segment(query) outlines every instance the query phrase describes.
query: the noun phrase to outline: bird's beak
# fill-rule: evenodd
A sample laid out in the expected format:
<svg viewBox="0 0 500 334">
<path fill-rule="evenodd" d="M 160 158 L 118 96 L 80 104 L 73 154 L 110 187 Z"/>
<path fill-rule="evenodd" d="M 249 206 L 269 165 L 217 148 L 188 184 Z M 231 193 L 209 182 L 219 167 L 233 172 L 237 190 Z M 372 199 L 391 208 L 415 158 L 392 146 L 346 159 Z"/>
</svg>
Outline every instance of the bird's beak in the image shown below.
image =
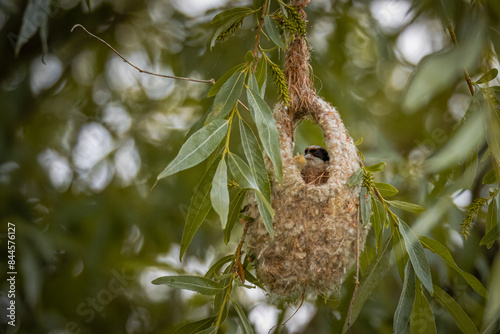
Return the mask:
<svg viewBox="0 0 500 334">
<path fill-rule="evenodd" d="M 304 157 L 306 158 L 304 159 L 313 159 L 313 157 L 310 153 L 306 153 Z"/>
</svg>

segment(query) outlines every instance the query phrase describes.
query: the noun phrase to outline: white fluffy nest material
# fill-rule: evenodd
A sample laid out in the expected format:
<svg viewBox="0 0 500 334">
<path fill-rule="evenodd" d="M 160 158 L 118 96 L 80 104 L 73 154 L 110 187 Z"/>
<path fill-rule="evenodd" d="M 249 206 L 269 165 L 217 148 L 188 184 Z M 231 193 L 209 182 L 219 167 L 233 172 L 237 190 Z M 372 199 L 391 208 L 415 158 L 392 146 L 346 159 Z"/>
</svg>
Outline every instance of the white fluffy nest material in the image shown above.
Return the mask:
<svg viewBox="0 0 500 334">
<path fill-rule="evenodd" d="M 249 225 L 246 247 L 248 253 L 252 256 L 258 277 L 272 296 L 288 300 L 293 300 L 304 294 L 307 298 L 322 294 L 328 294 L 339 288 L 349 269 L 356 261 L 356 240 L 359 221 L 359 187 L 349 187 L 345 182 L 360 166 L 357 150 L 346 130 L 337 110 L 314 93 L 309 96 L 307 113 L 323 130 L 326 144 L 330 155 L 329 178 L 325 184 L 319 185 L 306 184 L 293 160 L 294 134 L 296 122 L 286 106 L 280 103 L 275 106 L 274 115 L 280 136 L 281 154 L 283 165 L 283 186 L 272 178 L 272 206 L 276 212 L 273 222 L 275 238 L 271 239 L 264 226 L 254 200 L 250 200 L 250 215 L 256 220 Z M 359 243 L 361 252 L 368 229 L 360 226 Z M 267 158 L 267 169 L 272 174 L 272 166 Z"/>
</svg>

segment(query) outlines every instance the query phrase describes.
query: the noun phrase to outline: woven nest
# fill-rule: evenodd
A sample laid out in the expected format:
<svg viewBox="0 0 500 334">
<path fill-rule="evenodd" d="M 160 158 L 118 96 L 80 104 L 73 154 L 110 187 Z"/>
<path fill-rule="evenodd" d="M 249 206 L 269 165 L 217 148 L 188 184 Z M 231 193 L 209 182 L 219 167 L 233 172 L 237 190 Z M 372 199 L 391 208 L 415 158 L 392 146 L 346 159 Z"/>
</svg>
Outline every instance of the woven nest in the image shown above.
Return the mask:
<svg viewBox="0 0 500 334">
<path fill-rule="evenodd" d="M 309 51 L 304 38 L 297 38 L 288 48 L 284 74 L 288 76 L 291 99 L 290 108 L 280 103 L 274 107 L 274 116 L 280 136 L 281 156 L 283 164 L 283 182 L 281 186 L 273 176 L 271 181 L 272 189 L 272 206 L 276 212 L 273 222 L 275 236 L 272 240 L 264 226 L 255 201 L 251 199 L 249 215 L 256 220 L 249 224 L 246 248 L 251 257 L 259 279 L 266 287 L 269 293 L 282 299 L 293 300 L 300 296 L 314 297 L 319 294 L 328 294 L 338 289 L 349 269 L 356 261 L 357 254 L 356 245 L 359 241 L 359 253 L 363 247 L 367 231 L 359 222 L 359 202 L 360 186 L 350 187 L 346 184 L 347 180 L 360 166 L 358 153 L 352 139 L 348 134 L 337 110 L 328 103 L 316 95 L 309 77 Z M 310 118 L 322 128 L 330 159 L 329 165 L 327 169 L 329 177 L 326 183 L 320 185 L 308 184 L 304 181 L 299 170 L 295 164 L 293 155 L 295 127 L 305 117 Z M 267 170 L 273 175 L 271 162 L 267 159 Z"/>
</svg>

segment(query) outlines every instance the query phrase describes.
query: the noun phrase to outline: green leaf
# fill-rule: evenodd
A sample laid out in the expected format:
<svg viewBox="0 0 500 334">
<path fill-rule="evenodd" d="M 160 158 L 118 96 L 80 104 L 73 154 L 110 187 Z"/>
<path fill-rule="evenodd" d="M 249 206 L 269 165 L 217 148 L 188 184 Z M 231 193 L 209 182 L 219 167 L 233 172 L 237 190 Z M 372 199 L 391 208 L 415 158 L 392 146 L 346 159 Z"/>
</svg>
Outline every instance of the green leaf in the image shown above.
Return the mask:
<svg viewBox="0 0 500 334">
<path fill-rule="evenodd" d="M 273 163 L 275 175 L 277 180 L 282 184 L 282 164 L 280 152 L 280 138 L 271 110 L 267 104 L 254 89 L 247 88 L 247 94 L 251 115 L 257 127 L 260 139 L 267 154 Z"/>
<path fill-rule="evenodd" d="M 476 150 L 470 157 L 467 161 L 464 174 L 463 176 L 463 180 L 461 184 L 463 184 L 463 188 L 468 189 L 469 189 L 474 185 L 474 181 L 476 177 L 478 164 L 478 154 Z"/>
<path fill-rule="evenodd" d="M 436 327 L 432 310 L 428 301 L 423 292 L 420 283 L 417 278 L 415 301 L 411 315 L 410 320 L 410 334 L 420 334 L 424 333 L 429 334 L 437 334 Z"/>
<path fill-rule="evenodd" d="M 258 10 L 253 10 L 250 8 L 240 7 L 236 7 L 224 11 L 215 16 L 211 23 L 214 25 L 219 25 L 214 34 L 211 41 L 210 46 L 211 51 L 214 45 L 215 45 L 220 34 L 225 32 L 232 26 L 246 18 L 248 16 L 256 12 Z"/>
<path fill-rule="evenodd" d="M 266 86 L 267 82 L 267 64 L 266 60 L 261 58 L 258 63 L 257 66 L 255 74 L 259 89 L 260 95 L 263 99 L 265 95 Z"/>
<path fill-rule="evenodd" d="M 217 327 L 213 326 L 211 327 L 210 327 L 197 333 L 198 334 L 216 334 L 217 330 Z"/>
<path fill-rule="evenodd" d="M 241 207 L 247 191 L 246 189 L 241 189 L 237 188 L 239 189 L 235 189 L 230 193 L 234 193 L 234 195 L 229 197 L 232 199 L 230 201 L 229 216 L 227 225 L 224 231 L 224 241 L 226 246 L 230 240 L 231 233 L 235 225 L 239 220 L 240 213 Z"/>
<path fill-rule="evenodd" d="M 174 333 L 175 334 L 192 334 L 199 333 L 199 332 L 208 328 L 212 325 L 216 318 L 217 317 L 214 316 L 206 318 L 197 321 L 188 323 L 178 328 Z"/>
<path fill-rule="evenodd" d="M 241 321 L 243 329 L 246 334 L 254 334 L 254 331 L 252 325 L 251 325 L 249 320 L 244 311 L 239 304 L 235 301 L 231 299 L 232 304 L 238 315 Z"/>
<path fill-rule="evenodd" d="M 211 208 L 210 195 L 212 180 L 219 162 L 220 158 L 215 160 L 205 173 L 193 196 L 189 207 L 183 232 L 180 250 L 180 256 L 179 258 L 182 262 L 182 257 L 190 244 L 195 234 L 205 219 Z"/>
<path fill-rule="evenodd" d="M 438 286 L 434 284 L 434 298 L 441 304 L 443 308 L 447 310 L 449 314 L 453 317 L 455 323 L 461 331 L 465 334 L 479 333 L 473 322 L 456 301 L 448 294 L 444 291 Z"/>
<path fill-rule="evenodd" d="M 226 159 L 222 159 L 219 164 L 214 176 L 212 183 L 211 192 L 210 194 L 212 206 L 217 213 L 220 217 L 222 226 L 222 230 L 226 228 L 229 210 L 229 193 L 227 183 L 227 166 L 225 160 Z"/>
<path fill-rule="evenodd" d="M 235 66 L 232 68 L 227 72 L 220 78 L 216 82 L 210 89 L 207 95 L 207 97 L 209 97 L 216 96 L 225 82 L 236 72 L 243 71 L 247 65 L 243 63 Z"/>
<path fill-rule="evenodd" d="M 259 189 L 256 181 L 250 168 L 238 155 L 228 152 L 229 160 L 229 164 L 231 172 L 236 182 L 241 188 L 258 190 Z"/>
<path fill-rule="evenodd" d="M 273 43 L 283 50 L 287 47 L 286 43 L 282 37 L 280 33 L 279 29 L 274 20 L 268 15 L 267 14 L 264 18 L 264 23 L 265 23 L 264 27 L 267 34 Z"/>
<path fill-rule="evenodd" d="M 245 71 L 241 71 L 233 74 L 222 86 L 216 96 L 214 102 L 212 111 L 207 118 L 207 122 L 226 117 L 235 107 L 241 94 L 243 88 L 245 77 Z"/>
<path fill-rule="evenodd" d="M 371 196 L 367 191 L 366 187 L 361 187 L 360 198 L 360 204 L 361 218 L 363 225 L 364 226 L 365 226 L 370 222 L 371 206 Z"/>
<path fill-rule="evenodd" d="M 347 183 L 350 187 L 357 185 L 361 183 L 363 176 L 363 168 L 360 168 L 357 170 L 348 178 Z"/>
<path fill-rule="evenodd" d="M 238 156 L 232 153 L 229 153 L 229 163 L 230 169 L 236 181 L 241 188 L 254 189 L 256 193 L 256 197 L 259 209 L 262 216 L 264 224 L 272 239 L 274 235 L 272 223 L 272 219 L 274 216 L 274 212 L 271 206 L 267 201 L 264 196 L 259 190 L 257 183 L 250 169 L 246 163 Z"/>
<path fill-rule="evenodd" d="M 482 113 L 478 112 L 472 112 L 471 116 L 465 121 L 449 141 L 445 145 L 441 150 L 427 160 L 426 165 L 427 171 L 430 173 L 435 173 L 451 167 L 463 160 L 484 141 L 484 124 Z M 476 94 L 473 99 L 477 99 Z"/>
<path fill-rule="evenodd" d="M 405 246 L 414 269 L 417 276 L 430 294 L 433 295 L 432 279 L 430 269 L 426 255 L 424 249 L 422 245 L 417 237 L 411 229 L 403 220 L 399 219 L 399 225 L 398 223 L 399 230 L 404 240 Z"/>
<path fill-rule="evenodd" d="M 394 237 L 393 244 L 394 254 L 399 275 L 402 281 L 404 278 L 404 273 L 405 267 L 409 259 L 404 243 L 404 240 L 401 234 L 393 224 L 392 228 Z"/>
<path fill-rule="evenodd" d="M 386 213 L 382 203 L 378 200 L 372 197 L 371 202 L 373 213 L 371 217 L 372 227 L 373 227 L 376 239 L 376 247 L 378 251 L 382 245 L 382 235 L 383 227 L 385 223 Z"/>
<path fill-rule="evenodd" d="M 217 261 L 212 265 L 204 276 L 205 278 L 209 279 L 214 278 L 214 276 L 218 274 L 218 272 L 222 267 L 224 265 L 227 263 L 231 262 L 234 258 L 234 254 L 230 254 L 223 257 Z"/>
<path fill-rule="evenodd" d="M 493 184 L 497 182 L 497 177 L 495 169 L 494 169 L 489 172 L 483 177 L 482 184 Z"/>
<path fill-rule="evenodd" d="M 398 190 L 393 186 L 387 183 L 382 183 L 374 182 L 375 185 L 378 190 L 383 197 L 390 197 L 396 195 L 398 192 Z"/>
<path fill-rule="evenodd" d="M 499 219 L 496 200 L 492 199 L 488 207 L 486 222 L 486 226 L 485 233 L 484 237 L 480 240 L 480 245 L 486 245 L 488 249 L 491 248 L 494 243 L 500 236 L 500 232 Z"/>
<path fill-rule="evenodd" d="M 212 25 L 220 25 L 235 17 L 237 17 L 241 15 L 245 16 L 249 15 L 254 12 L 254 10 L 250 8 L 244 7 L 235 7 L 223 11 L 215 16 L 214 17 L 211 22 Z"/>
<path fill-rule="evenodd" d="M 404 334 L 408 325 L 412 311 L 415 298 L 415 273 L 409 260 L 405 269 L 405 278 L 403 283 L 403 287 L 398 304 L 394 317 L 394 327 L 393 332 L 396 334 Z"/>
<path fill-rule="evenodd" d="M 246 63 L 251 63 L 255 62 L 255 58 L 252 52 L 252 51 L 249 50 L 246 54 L 244 58 Z"/>
<path fill-rule="evenodd" d="M 498 330 L 500 327 L 500 314 L 497 314 L 484 329 L 481 333 L 482 334 L 498 334 Z"/>
<path fill-rule="evenodd" d="M 267 201 L 271 202 L 270 192 L 271 194 L 271 187 L 261 149 L 253 132 L 243 119 L 239 117 L 239 122 L 241 141 L 247 161 L 249 162 L 249 166 L 254 176 L 259 189 Z"/>
<path fill-rule="evenodd" d="M 249 73 L 248 78 L 248 86 L 251 90 L 252 89 L 256 91 L 259 91 L 259 89 L 256 77 L 254 73 Z"/>
<path fill-rule="evenodd" d="M 152 284 L 159 285 L 166 285 L 177 289 L 181 289 L 194 291 L 204 295 L 214 295 L 223 290 L 224 286 L 219 283 L 213 281 L 204 277 L 194 276 L 187 276 L 181 275 L 179 276 L 166 276 L 160 277 L 152 281 Z"/>
<path fill-rule="evenodd" d="M 422 245 L 440 257 L 451 267 L 466 280 L 469 285 L 480 295 L 484 298 L 487 298 L 487 291 L 478 279 L 474 276 L 459 268 L 455 262 L 452 255 L 446 247 L 437 241 L 420 235 L 419 239 Z"/>
<path fill-rule="evenodd" d="M 387 203 L 392 206 L 409 212 L 416 213 L 420 213 L 424 211 L 426 209 L 416 204 L 411 203 L 397 200 L 386 200 L 386 204 Z"/>
<path fill-rule="evenodd" d="M 391 240 L 389 239 L 383 248 L 383 251 L 374 259 L 361 280 L 352 306 L 351 317 L 351 325 L 355 322 L 364 305 L 381 280 L 385 277 L 386 273 L 389 268 L 390 250 L 390 246 Z M 348 325 L 349 319 L 346 317 L 343 328 L 342 333 L 346 333 L 348 329 Z"/>
<path fill-rule="evenodd" d="M 362 138 L 364 137 L 360 137 L 355 143 L 354 141 L 354 145 L 357 146 L 361 145 L 362 144 L 364 139 Z"/>
<path fill-rule="evenodd" d="M 498 73 L 498 70 L 495 68 L 493 68 L 486 73 L 479 79 L 474 83 L 477 84 L 483 84 L 493 80 L 497 77 Z"/>
<path fill-rule="evenodd" d="M 371 172 L 379 172 L 385 169 L 386 164 L 385 162 L 381 162 L 374 165 L 365 167 L 364 168 L 365 170 Z"/>
<path fill-rule="evenodd" d="M 464 34 L 460 44 L 456 47 L 447 52 L 438 52 L 423 59 L 420 63 L 415 74 L 410 81 L 402 102 L 403 108 L 408 111 L 413 112 L 425 106 L 435 96 L 452 86 L 456 79 L 463 76 L 463 69 L 471 66 L 476 63 L 482 49 L 481 45 L 484 43 L 484 24 L 478 23 Z"/>
<path fill-rule="evenodd" d="M 25 10 L 23 16 L 22 24 L 17 39 L 15 50 L 16 55 L 18 55 L 23 45 L 25 45 L 35 34 L 40 28 L 42 39 L 42 45 L 47 43 L 46 39 L 47 35 L 44 38 L 43 29 L 46 29 L 51 11 L 50 5 L 52 1 L 48 0 L 29 0 Z"/>
<path fill-rule="evenodd" d="M 215 120 L 194 133 L 182 146 L 178 154 L 174 159 L 157 177 L 157 181 L 176 173 L 194 166 L 205 160 L 216 148 L 225 136 L 227 134 L 229 122 L 226 120 Z"/>
</svg>

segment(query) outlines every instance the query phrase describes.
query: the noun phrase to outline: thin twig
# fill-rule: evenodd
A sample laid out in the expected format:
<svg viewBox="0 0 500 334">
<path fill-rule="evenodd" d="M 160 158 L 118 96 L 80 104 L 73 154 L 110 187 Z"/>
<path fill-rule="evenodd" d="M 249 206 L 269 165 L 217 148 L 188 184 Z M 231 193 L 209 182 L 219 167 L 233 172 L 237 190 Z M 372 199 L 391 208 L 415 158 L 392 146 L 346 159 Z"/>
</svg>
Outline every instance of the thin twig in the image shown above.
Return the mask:
<svg viewBox="0 0 500 334">
<path fill-rule="evenodd" d="M 302 307 L 305 300 L 305 290 L 306 292 L 305 288 L 301 295 L 301 302 L 299 306 L 289 318 L 285 321 L 276 325 L 269 330 L 269 333 L 274 329 L 276 328 L 276 332 L 280 326 L 283 326 L 287 324 L 297 313 L 301 308 Z"/>
<path fill-rule="evenodd" d="M 357 231 L 356 238 L 356 266 L 355 285 L 351 301 L 350 302 L 348 317 L 348 324 L 347 331 L 349 332 L 351 324 L 351 318 L 353 305 L 359 284 L 360 284 L 359 279 L 359 272 L 360 268 L 359 263 L 359 243 L 360 229 L 359 204 L 358 206 L 357 214 L 358 218 L 356 224 Z"/>
<path fill-rule="evenodd" d="M 156 73 L 144 70 L 136 66 L 129 61 L 124 57 L 108 43 L 104 40 L 88 31 L 85 27 L 80 24 L 77 24 L 72 27 L 71 32 L 77 27 L 82 28 L 87 34 L 103 43 L 108 47 L 118 56 L 125 62 L 129 65 L 137 70 L 141 73 L 143 73 L 151 75 L 165 78 L 182 80 L 194 82 L 205 83 L 216 84 L 214 79 L 205 80 L 197 79 L 182 77 L 166 75 Z"/>
<path fill-rule="evenodd" d="M 452 41 L 455 46 L 458 46 L 458 43 L 456 35 L 454 29 L 453 25 L 450 21 L 449 24 L 448 23 L 447 28 L 448 30 Z M 468 72 L 466 68 L 465 67 L 464 72 L 465 78 L 471 95 L 474 95 L 474 92 L 473 83 Z"/>
<path fill-rule="evenodd" d="M 268 0 L 264 0 L 264 2 L 261 8 L 262 12 L 260 17 L 259 22 L 257 33 L 255 37 L 255 44 L 253 52 L 254 57 L 257 62 L 259 58 L 258 52 L 260 44 L 260 37 L 264 23 L 264 20 L 266 13 L 267 8 Z"/>
</svg>

